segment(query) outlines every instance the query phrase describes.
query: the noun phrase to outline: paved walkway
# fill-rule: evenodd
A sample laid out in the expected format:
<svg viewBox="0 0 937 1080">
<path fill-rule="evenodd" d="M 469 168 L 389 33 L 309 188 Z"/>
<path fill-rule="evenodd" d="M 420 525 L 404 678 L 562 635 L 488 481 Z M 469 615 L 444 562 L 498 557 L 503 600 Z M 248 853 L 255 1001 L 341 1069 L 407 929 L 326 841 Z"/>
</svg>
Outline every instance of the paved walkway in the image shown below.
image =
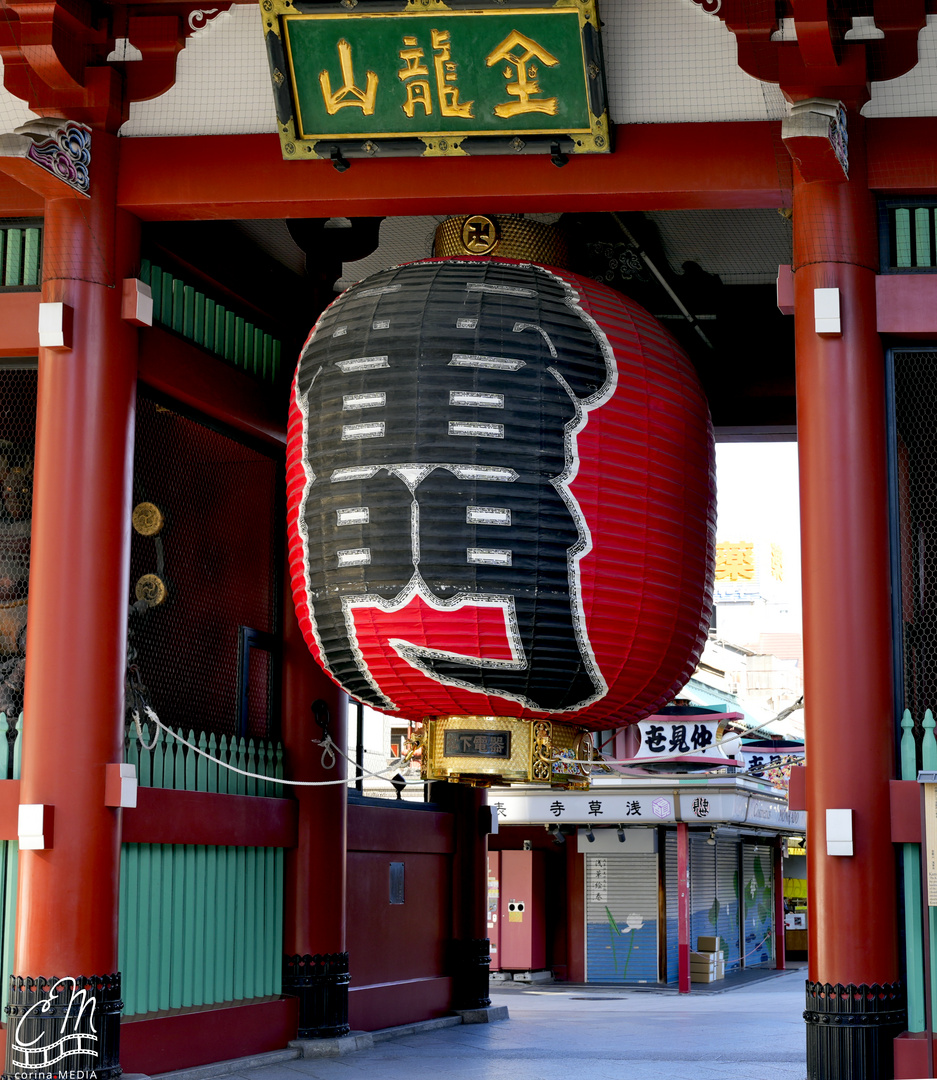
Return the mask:
<svg viewBox="0 0 937 1080">
<path fill-rule="evenodd" d="M 804 970 L 796 969 L 721 992 L 680 996 L 668 991 L 558 985 L 520 990 L 492 988 L 492 1005 L 508 1005 L 510 1021 L 488 1024 L 462 1025 L 388 1039 L 364 1050 L 334 1058 L 296 1059 L 230 1072 L 228 1080 L 391 1080 L 594 1080 L 805 1080 Z"/>
</svg>

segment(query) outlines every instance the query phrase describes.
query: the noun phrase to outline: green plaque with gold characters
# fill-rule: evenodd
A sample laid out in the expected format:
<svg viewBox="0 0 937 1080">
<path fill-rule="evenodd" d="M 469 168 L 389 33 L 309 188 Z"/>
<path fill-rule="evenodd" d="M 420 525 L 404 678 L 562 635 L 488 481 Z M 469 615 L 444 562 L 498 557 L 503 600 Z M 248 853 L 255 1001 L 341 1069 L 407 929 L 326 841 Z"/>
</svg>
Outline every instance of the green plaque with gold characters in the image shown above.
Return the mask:
<svg viewBox="0 0 937 1080">
<path fill-rule="evenodd" d="M 549 153 L 558 165 L 571 153 L 599 153 L 611 150 L 596 0 L 515 0 L 511 4 L 479 0 L 343 0 L 327 3 L 299 0 L 260 0 L 283 155 L 287 160 L 327 158 L 342 169 L 354 157 Z"/>
</svg>

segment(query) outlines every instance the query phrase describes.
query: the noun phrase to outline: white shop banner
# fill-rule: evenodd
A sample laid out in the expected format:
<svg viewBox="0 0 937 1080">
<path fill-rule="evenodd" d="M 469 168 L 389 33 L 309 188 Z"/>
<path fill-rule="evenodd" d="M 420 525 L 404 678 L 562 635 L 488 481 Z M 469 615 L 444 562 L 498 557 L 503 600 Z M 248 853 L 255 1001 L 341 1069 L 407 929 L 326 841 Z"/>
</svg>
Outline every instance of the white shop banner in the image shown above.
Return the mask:
<svg viewBox="0 0 937 1080">
<path fill-rule="evenodd" d="M 640 822 L 651 824 L 671 822 L 675 820 L 674 800 L 670 792 L 660 795 L 645 793 L 641 794 L 607 793 L 603 792 L 573 793 L 555 791 L 516 795 L 506 792 L 489 792 L 489 804 L 497 815 L 499 825 L 564 823 L 633 824 Z"/>
<path fill-rule="evenodd" d="M 687 822 L 699 821 L 714 822 L 744 822 L 748 801 L 745 795 L 726 793 L 711 794 L 705 789 L 694 792 L 680 792 L 680 819 Z"/>
<path fill-rule="evenodd" d="M 638 723 L 640 744 L 635 757 L 641 759 L 665 758 L 682 755 L 711 757 L 725 760 L 725 756 L 717 744 L 718 720 L 699 721 L 689 716 L 672 721 L 660 721 L 654 718 Z"/>
<path fill-rule="evenodd" d="M 743 746 L 742 750 L 746 771 L 759 775 L 768 770 L 778 768 L 784 765 L 795 765 L 804 763 L 805 755 L 804 745 L 800 744 L 787 748 L 749 747 Z"/>
<path fill-rule="evenodd" d="M 806 811 L 791 811 L 786 803 L 752 797 L 749 803 L 746 821 L 752 824 L 761 825 L 781 831 L 796 833 L 806 831 Z"/>
</svg>

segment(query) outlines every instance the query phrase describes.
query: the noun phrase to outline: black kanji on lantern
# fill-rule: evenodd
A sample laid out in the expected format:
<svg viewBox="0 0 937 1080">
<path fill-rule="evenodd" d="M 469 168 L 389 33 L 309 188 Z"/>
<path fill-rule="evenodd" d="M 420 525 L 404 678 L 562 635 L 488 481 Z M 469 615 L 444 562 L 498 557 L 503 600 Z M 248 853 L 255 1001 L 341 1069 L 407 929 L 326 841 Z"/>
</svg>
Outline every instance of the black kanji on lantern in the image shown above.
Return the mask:
<svg viewBox="0 0 937 1080">
<path fill-rule="evenodd" d="M 584 410 L 604 400 L 614 389 L 614 358 L 607 340 L 564 280 L 540 267 L 479 261 L 417 263 L 378 274 L 347 291 L 322 317 L 303 352 L 297 374 L 296 398 L 304 419 L 307 484 L 300 515 L 308 590 L 322 662 L 348 692 L 372 705 L 394 707 L 368 670 L 355 632 L 354 609 L 365 606 L 394 612 L 417 595 L 437 609 L 456 608 L 467 600 L 502 606 L 514 658 L 491 660 L 395 641 L 390 644 L 412 665 L 440 682 L 513 699 L 538 710 L 575 710 L 602 696 L 607 689 L 589 646 L 578 582 L 577 559 L 589 544 L 589 529 L 568 485 L 576 465 L 575 432 L 584 424 Z"/>
</svg>

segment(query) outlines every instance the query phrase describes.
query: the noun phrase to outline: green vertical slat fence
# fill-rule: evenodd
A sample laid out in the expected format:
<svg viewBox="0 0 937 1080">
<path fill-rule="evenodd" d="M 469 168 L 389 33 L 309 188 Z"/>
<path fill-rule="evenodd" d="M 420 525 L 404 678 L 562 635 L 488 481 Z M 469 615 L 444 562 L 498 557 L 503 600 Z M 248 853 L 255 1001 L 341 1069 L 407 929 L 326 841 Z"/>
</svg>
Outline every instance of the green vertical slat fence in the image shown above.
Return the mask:
<svg viewBox="0 0 937 1080">
<path fill-rule="evenodd" d="M 5 227 L 0 222 L 0 286 L 8 288 L 33 288 L 38 290 L 41 286 L 41 265 L 42 231 L 40 227 L 9 226 Z"/>
<path fill-rule="evenodd" d="M 928 267 L 933 265 L 930 230 L 930 219 L 931 213 L 930 208 L 921 208 L 915 209 L 915 244 L 916 266 L 921 267 Z"/>
<path fill-rule="evenodd" d="M 905 907 L 905 932 L 907 960 L 908 1031 L 921 1032 L 925 1030 L 925 997 L 924 990 L 922 902 L 921 883 L 921 848 L 920 844 L 906 843 L 902 845 Z M 913 733 L 913 722 L 910 712 L 906 710 L 901 721 L 902 734 L 900 744 L 901 774 L 902 780 L 917 780 L 916 748 Z"/>
<path fill-rule="evenodd" d="M 122 847 L 119 953 L 124 989 L 125 1015 L 139 1015 L 172 1008 L 195 1007 L 277 994 L 282 960 L 284 859 L 282 850 L 195 845 L 152 845 L 126 844 Z M 178 729 L 178 734 L 216 759 L 208 760 L 157 728 L 156 745 L 149 751 L 138 739 L 134 723 L 126 731 L 124 760 L 137 766 L 140 786 L 279 797 L 282 793 L 283 745 L 269 740 L 248 740 Z M 216 760 L 259 774 L 267 779 L 245 778 L 217 765 Z M 152 741 L 151 725 L 142 724 L 144 742 Z"/>
<path fill-rule="evenodd" d="M 912 266 L 911 231 L 911 218 L 910 211 L 904 208 L 900 208 L 895 211 L 895 267 L 906 268 Z"/>
<path fill-rule="evenodd" d="M 246 318 L 227 308 L 148 260 L 141 260 L 140 279 L 150 285 L 153 296 L 153 319 L 237 367 L 266 381 L 273 382 L 279 377 L 282 343 Z M 4 272 L 4 249 L 0 244 L 0 281 Z"/>
<path fill-rule="evenodd" d="M 284 851 L 280 849 L 124 844 L 121 852 L 118 962 L 122 972 L 125 1015 L 138 1015 L 182 1006 L 195 1007 L 277 994 L 282 960 Z M 183 786 L 189 790 L 212 790 L 230 772 L 208 762 L 200 769 L 194 753 L 160 734 L 152 751 L 140 747 L 133 724 L 128 730 L 124 759 L 138 766 L 139 777 L 154 786 Z M 201 732 L 197 743 L 232 764 L 246 765 L 272 779 L 254 782 L 257 794 L 280 793 L 274 779 L 282 776 L 282 745 L 265 741 L 223 740 L 221 748 Z M 17 843 L 0 841 L 0 1000 L 5 1006 L 13 959 L 18 853 Z M 19 779 L 22 715 L 10 720 L 0 713 L 0 731 L 7 735 L 7 776 Z M 145 740 L 149 740 L 148 725 L 143 725 Z M 247 791 L 246 778 L 237 778 Z"/>
<path fill-rule="evenodd" d="M 923 771 L 937 771 L 937 740 L 935 740 L 935 720 L 930 709 L 926 709 L 922 724 L 923 734 L 921 749 L 922 767 Z M 937 908 L 928 907 L 930 942 L 931 990 L 932 1016 L 937 1015 L 937 979 L 933 974 L 937 969 L 935 965 L 937 956 Z"/>
<path fill-rule="evenodd" d="M 277 994 L 282 957 L 283 853 L 281 849 L 125 844 L 122 848 L 119 948 L 126 1016 L 180 1007 L 196 1007 Z M 162 885 L 157 885 L 155 866 L 161 866 Z M 4 938 L 2 956 L 6 966 L 7 950 Z M 8 960 L 12 965 L 12 942 Z"/>
<path fill-rule="evenodd" d="M 282 797 L 282 786 L 275 781 L 283 777 L 283 750 L 281 742 L 221 736 L 219 740 L 214 733 L 177 728 L 178 739 L 157 729 L 155 746 L 150 750 L 138 740 L 135 724 L 131 723 L 125 731 L 124 761 L 137 766 L 138 785 L 251 796 Z M 145 743 L 152 741 L 151 726 L 145 722 L 141 726 Z M 218 761 L 257 776 L 247 777 L 218 765 Z M 192 747 L 197 747 L 210 757 L 201 756 Z M 18 738 L 13 746 L 17 754 L 20 742 Z M 184 739 L 190 746 L 179 740 Z"/>
</svg>

